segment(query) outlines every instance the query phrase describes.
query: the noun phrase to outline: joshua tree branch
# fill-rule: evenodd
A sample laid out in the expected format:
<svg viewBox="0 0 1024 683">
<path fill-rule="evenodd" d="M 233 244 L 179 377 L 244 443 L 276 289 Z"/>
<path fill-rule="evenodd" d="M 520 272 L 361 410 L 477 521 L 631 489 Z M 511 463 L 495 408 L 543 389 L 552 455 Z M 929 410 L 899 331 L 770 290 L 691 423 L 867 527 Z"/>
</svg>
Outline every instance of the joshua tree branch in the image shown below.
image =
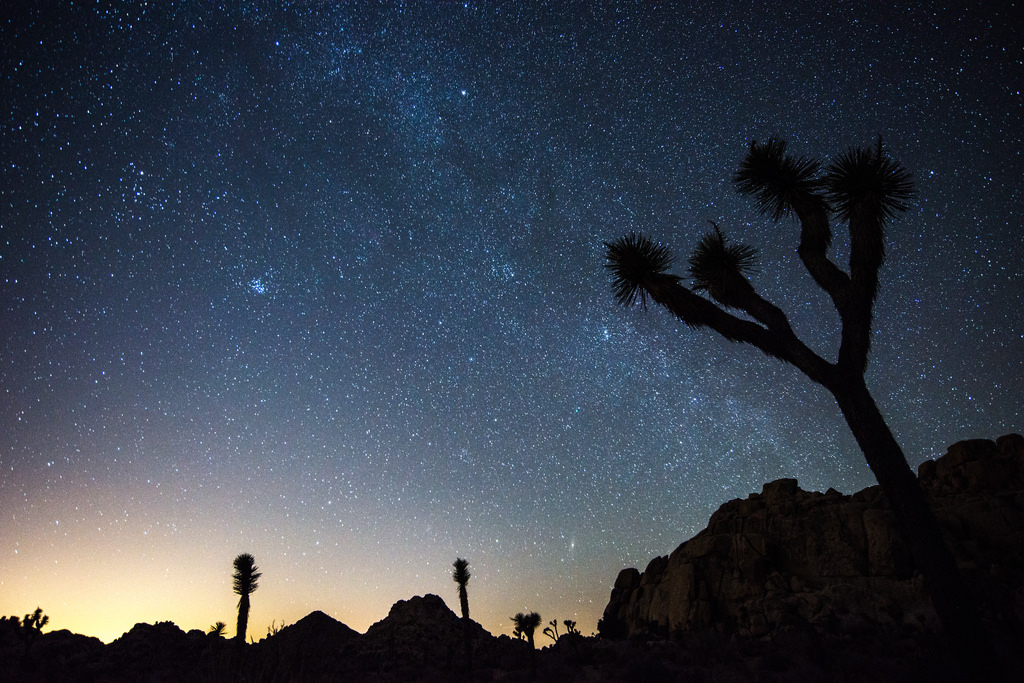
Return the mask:
<svg viewBox="0 0 1024 683">
<path fill-rule="evenodd" d="M 787 317 L 782 310 L 756 293 L 757 292 L 751 287 L 738 298 L 739 307 L 773 332 L 784 338 L 789 337 L 795 337 Z"/>
<path fill-rule="evenodd" d="M 878 287 L 878 273 L 884 259 L 883 227 L 880 221 L 869 216 L 855 214 L 850 217 L 851 246 L 850 261 L 851 294 L 848 307 L 843 317 L 842 337 L 838 358 L 838 365 L 863 373 L 867 365 L 873 316 L 873 309 Z"/>
<path fill-rule="evenodd" d="M 801 224 L 801 233 L 798 254 L 812 278 L 831 298 L 835 307 L 841 314 L 846 309 L 849 298 L 850 278 L 827 257 L 827 250 L 831 242 L 831 232 L 828 226 L 829 221 L 826 204 L 822 200 L 797 206 L 795 211 Z"/>
<path fill-rule="evenodd" d="M 645 289 L 655 302 L 663 306 L 690 327 L 710 327 L 730 341 L 749 343 L 770 356 L 793 364 L 819 383 L 825 383 L 831 375 L 834 367 L 811 350 L 796 337 L 782 311 L 756 294 L 752 294 L 748 313 L 758 319 L 762 316 L 767 320 L 771 320 L 773 327 L 769 327 L 733 316 L 712 302 L 698 295 L 679 283 L 679 278 L 669 275 L 662 275 L 648 279 Z"/>
</svg>

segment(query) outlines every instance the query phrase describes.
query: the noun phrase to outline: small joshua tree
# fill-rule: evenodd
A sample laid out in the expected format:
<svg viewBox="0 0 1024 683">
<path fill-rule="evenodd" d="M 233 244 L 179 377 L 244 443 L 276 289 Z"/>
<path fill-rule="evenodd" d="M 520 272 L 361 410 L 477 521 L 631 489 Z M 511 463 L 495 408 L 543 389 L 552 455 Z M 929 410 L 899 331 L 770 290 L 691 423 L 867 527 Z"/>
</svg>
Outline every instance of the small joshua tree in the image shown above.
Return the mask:
<svg viewBox="0 0 1024 683">
<path fill-rule="evenodd" d="M 235 639 L 241 644 L 245 642 L 250 606 L 249 596 L 258 588 L 258 580 L 262 575 L 255 563 L 254 557 L 248 553 L 241 553 L 234 559 L 233 591 L 241 597 L 238 604 L 238 614 Z"/>
<path fill-rule="evenodd" d="M 464 653 L 467 669 L 472 670 L 472 654 L 469 609 L 467 585 L 471 576 L 468 566 L 468 560 L 458 557 L 453 564 L 453 572 L 452 577 L 457 587 L 462 617 Z"/>
<path fill-rule="evenodd" d="M 48 624 L 49 620 L 48 615 L 45 615 L 39 606 L 33 613 L 25 615 L 20 625 L 27 631 L 41 632 L 42 628 Z"/>
<path fill-rule="evenodd" d="M 467 585 L 471 575 L 468 569 L 468 561 L 458 557 L 453 564 L 453 580 L 458 586 L 458 593 L 463 620 L 469 620 L 469 605 L 468 600 Z"/>
<path fill-rule="evenodd" d="M 559 637 L 558 628 L 558 622 L 556 618 L 550 621 L 548 626 L 544 628 L 543 633 L 557 643 Z"/>
<path fill-rule="evenodd" d="M 520 612 L 509 618 L 514 624 L 513 634 L 517 639 L 522 640 L 524 636 L 523 624 L 525 620 L 525 613 Z"/>
<path fill-rule="evenodd" d="M 531 649 L 535 648 L 534 637 L 535 629 L 543 622 L 540 614 L 535 612 L 531 612 L 524 615 L 523 616 L 520 626 L 528 642 Z"/>
</svg>

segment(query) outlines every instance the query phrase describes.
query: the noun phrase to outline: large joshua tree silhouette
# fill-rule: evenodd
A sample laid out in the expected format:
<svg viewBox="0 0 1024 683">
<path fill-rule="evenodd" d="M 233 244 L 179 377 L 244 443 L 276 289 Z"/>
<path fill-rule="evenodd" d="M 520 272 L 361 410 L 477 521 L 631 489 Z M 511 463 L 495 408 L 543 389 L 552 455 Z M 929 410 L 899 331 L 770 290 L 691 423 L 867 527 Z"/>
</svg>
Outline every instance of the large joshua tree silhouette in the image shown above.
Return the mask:
<svg viewBox="0 0 1024 683">
<path fill-rule="evenodd" d="M 757 253 L 753 246 L 731 243 L 717 226 L 700 240 L 689 261 L 692 289 L 681 284 L 682 277 L 667 272 L 675 259 L 668 248 L 634 232 L 606 245 L 615 297 L 622 305 L 646 307 L 649 298 L 692 328 L 709 328 L 731 341 L 751 344 L 769 356 L 790 363 L 832 394 L 886 497 L 896 523 L 925 582 L 945 631 L 974 663 L 992 652 L 952 555 L 942 539 L 941 530 L 900 447 L 868 389 L 864 377 L 868 361 L 873 312 L 885 250 L 884 229 L 899 212 L 905 211 L 914 189 L 909 172 L 885 153 L 880 139 L 875 146 L 848 150 L 822 171 L 817 161 L 787 154 L 785 141 L 773 138 L 762 144 L 754 141 L 733 179 L 741 193 L 753 196 L 760 212 L 776 220 L 795 214 L 801 227 L 797 253 L 816 284 L 827 293 L 840 317 L 841 333 L 837 360 L 829 362 L 810 349 L 795 334 L 784 311 L 758 294 L 748 278 Z M 850 235 L 849 272 L 842 270 L 827 255 L 832 241 L 831 216 L 847 223 Z M 726 309 L 736 309 L 746 316 L 735 316 Z"/>
<path fill-rule="evenodd" d="M 245 642 L 250 606 L 249 596 L 258 588 L 258 580 L 262 575 L 255 563 L 254 557 L 248 553 L 241 553 L 234 560 L 233 591 L 241 597 L 238 604 L 238 613 L 235 638 L 240 644 Z"/>
</svg>

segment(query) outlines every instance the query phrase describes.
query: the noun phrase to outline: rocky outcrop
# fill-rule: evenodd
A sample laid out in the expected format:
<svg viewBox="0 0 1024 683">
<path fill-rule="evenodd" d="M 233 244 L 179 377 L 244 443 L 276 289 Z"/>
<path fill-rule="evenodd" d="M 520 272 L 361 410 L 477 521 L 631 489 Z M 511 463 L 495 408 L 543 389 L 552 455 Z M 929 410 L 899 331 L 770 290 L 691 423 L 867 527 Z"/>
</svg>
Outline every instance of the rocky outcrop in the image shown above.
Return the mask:
<svg viewBox="0 0 1024 683">
<path fill-rule="evenodd" d="M 486 681 L 494 672 L 522 670 L 528 667 L 528 644 L 505 636 L 494 637 L 473 620 L 466 624 L 437 596 L 429 594 L 397 602 L 388 615 L 361 634 L 318 610 L 255 643 L 240 643 L 196 630 L 187 633 L 171 622 L 139 624 L 107 646 L 97 639 L 60 631 L 41 634 L 0 619 L 0 681 L 93 681 L 101 683 L 128 681 L 250 681 L 262 683 L 350 680 L 441 681 L 469 674 L 465 636 L 468 630 L 473 676 Z"/>
<path fill-rule="evenodd" d="M 0 682 L 12 681 L 55 680 L 70 680 L 66 672 L 82 670 L 104 650 L 104 644 L 99 639 L 73 633 L 67 630 L 62 630 L 40 633 L 34 629 L 25 629 L 18 622 L 17 617 L 0 618 Z"/>
<path fill-rule="evenodd" d="M 294 624 L 287 626 L 253 646 L 247 646 L 245 656 L 240 665 L 245 672 L 244 679 L 269 683 L 311 681 L 344 680 L 350 668 L 348 659 L 341 655 L 350 644 L 360 638 L 360 634 L 343 623 L 320 611 L 314 611 Z M 204 669 L 219 674 L 225 670 L 221 661 L 221 670 L 209 665 Z M 210 680 L 228 680 L 229 676 L 213 675 Z"/>
<path fill-rule="evenodd" d="M 413 678 L 425 671 L 448 672 L 462 670 L 466 667 L 463 622 L 438 595 L 429 594 L 395 602 L 386 618 L 372 625 L 360 640 L 356 650 L 359 668 L 368 671 L 387 672 L 401 679 Z M 524 642 L 494 637 L 475 621 L 469 621 L 469 635 L 473 664 L 476 669 L 489 669 L 519 663 L 525 655 L 526 647 Z"/>
<path fill-rule="evenodd" d="M 705 633 L 761 637 L 794 628 L 810 628 L 829 633 L 853 633 L 885 627 L 909 628 L 927 632 L 937 629 L 937 619 L 877 485 L 848 497 L 832 489 L 824 493 L 802 491 L 793 478 L 767 483 L 761 493 L 726 503 L 711 517 L 707 528 L 666 556 L 654 558 L 643 572 L 625 568 L 618 576 L 600 626 L 601 634 L 616 637 L 675 637 Z M 977 440 L 955 443 L 944 457 L 920 466 L 919 477 L 965 574 L 981 600 L 988 621 L 1024 624 L 1024 437 L 1014 434 L 993 441 Z"/>
</svg>

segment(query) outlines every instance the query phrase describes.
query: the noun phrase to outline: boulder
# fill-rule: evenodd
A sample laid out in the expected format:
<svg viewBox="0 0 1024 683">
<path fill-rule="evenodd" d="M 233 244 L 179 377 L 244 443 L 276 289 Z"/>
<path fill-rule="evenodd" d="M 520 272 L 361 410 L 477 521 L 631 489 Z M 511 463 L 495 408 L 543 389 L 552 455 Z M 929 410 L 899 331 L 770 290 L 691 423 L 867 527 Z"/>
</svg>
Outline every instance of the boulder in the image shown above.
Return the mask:
<svg viewBox="0 0 1024 683">
<path fill-rule="evenodd" d="M 801 490 L 794 478 L 765 483 L 761 493 L 725 503 L 710 519 L 707 528 L 666 556 L 653 559 L 643 573 L 627 568 L 619 574 L 600 625 L 601 634 L 616 637 L 666 638 L 708 633 L 758 637 L 773 636 L 791 629 L 810 628 L 825 632 L 852 632 L 884 626 L 934 631 L 939 623 L 877 485 L 848 497 L 831 489 L 825 494 Z M 919 478 L 963 570 L 984 603 L 987 619 L 1024 623 L 1024 438 L 1013 433 L 996 441 L 970 440 L 951 445 L 946 455 L 919 467 Z"/>
</svg>

